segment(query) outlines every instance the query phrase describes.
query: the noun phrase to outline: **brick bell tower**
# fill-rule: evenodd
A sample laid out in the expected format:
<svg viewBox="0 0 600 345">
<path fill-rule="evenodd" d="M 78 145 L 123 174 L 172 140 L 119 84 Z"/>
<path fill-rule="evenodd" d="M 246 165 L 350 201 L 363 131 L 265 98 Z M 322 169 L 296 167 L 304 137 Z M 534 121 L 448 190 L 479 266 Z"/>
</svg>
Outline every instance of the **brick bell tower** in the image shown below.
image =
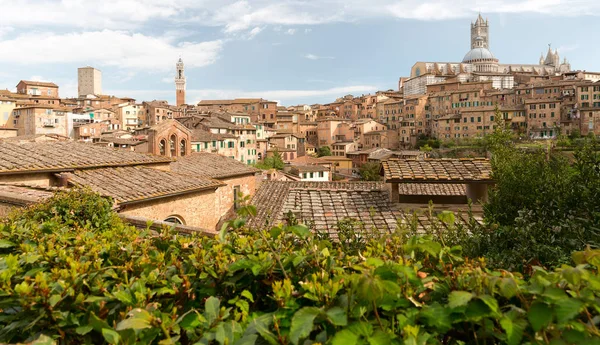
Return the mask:
<svg viewBox="0 0 600 345">
<path fill-rule="evenodd" d="M 176 75 L 175 79 L 176 93 L 176 105 L 181 106 L 185 103 L 186 81 L 184 73 L 184 63 L 180 57 L 176 65 Z"/>
</svg>

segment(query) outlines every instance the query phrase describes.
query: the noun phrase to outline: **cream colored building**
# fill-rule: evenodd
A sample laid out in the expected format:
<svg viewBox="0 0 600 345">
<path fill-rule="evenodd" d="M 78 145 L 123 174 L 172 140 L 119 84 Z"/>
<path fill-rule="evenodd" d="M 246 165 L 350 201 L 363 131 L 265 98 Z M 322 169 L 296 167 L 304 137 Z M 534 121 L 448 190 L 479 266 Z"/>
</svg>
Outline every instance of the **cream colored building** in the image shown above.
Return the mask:
<svg viewBox="0 0 600 345">
<path fill-rule="evenodd" d="M 13 125 L 10 120 L 14 109 L 16 105 L 16 100 L 0 97 L 0 128 L 13 128 Z"/>
<path fill-rule="evenodd" d="M 88 66 L 86 67 L 78 68 L 78 94 L 80 97 L 88 95 L 102 95 L 102 75 L 101 71 L 92 67 Z"/>
</svg>

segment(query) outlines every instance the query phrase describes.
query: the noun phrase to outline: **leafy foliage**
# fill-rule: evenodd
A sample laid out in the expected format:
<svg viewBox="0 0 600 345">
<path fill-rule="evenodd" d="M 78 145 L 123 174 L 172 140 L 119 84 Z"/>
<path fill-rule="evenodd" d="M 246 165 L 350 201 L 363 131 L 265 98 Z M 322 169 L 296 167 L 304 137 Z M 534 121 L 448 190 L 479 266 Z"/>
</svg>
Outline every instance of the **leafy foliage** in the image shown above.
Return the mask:
<svg viewBox="0 0 600 345">
<path fill-rule="evenodd" d="M 416 145 L 415 145 L 417 149 L 421 149 L 422 147 L 427 146 L 433 149 L 437 149 L 441 147 L 441 141 L 438 139 L 429 137 L 424 134 L 419 134 L 418 138 L 417 139 Z"/>
<path fill-rule="evenodd" d="M 89 193 L 72 192 L 58 197 L 48 203 L 14 215 L 0 226 L 0 234 L 3 245 L 0 249 L 0 342 L 74 343 L 161 344 L 390 344 L 543 343 L 596 344 L 599 336 L 600 250 L 589 250 L 574 253 L 575 266 L 563 266 L 551 272 L 537 267 L 528 280 L 513 272 L 488 270 L 484 259 L 471 260 L 463 258 L 460 247 L 449 247 L 432 240 L 431 236 L 380 235 L 364 238 L 357 252 L 346 252 L 344 245 L 312 234 L 307 228 L 294 222 L 263 231 L 244 227 L 245 219 L 256 214 L 256 209 L 248 204 L 240 206 L 240 219 L 228 223 L 216 237 L 181 236 L 166 228 L 159 233 L 138 230 L 121 223 L 101 198 Z M 353 238 L 348 227 L 343 234 L 347 240 Z M 439 221 L 450 222 L 452 217 L 446 213 Z M 93 216 L 106 222 L 90 221 Z"/>
<path fill-rule="evenodd" d="M 559 152 L 553 152 L 550 147 L 543 149 L 523 150 L 516 148 L 511 140 L 509 130 L 499 123 L 495 132 L 489 137 L 488 142 L 492 155 L 493 178 L 496 184 L 489 194 L 489 201 L 484 207 L 486 221 L 493 226 L 476 226 L 459 242 L 465 249 L 473 248 L 465 252 L 472 257 L 485 256 L 492 266 L 525 272 L 530 271 L 532 266 L 556 267 L 569 262 L 571 253 L 589 246 L 596 248 L 600 245 L 600 159 L 594 143 L 588 143 L 577 150 L 574 163 Z"/>
<path fill-rule="evenodd" d="M 360 166 L 359 171 L 360 177 L 361 175 L 361 180 L 366 181 L 379 181 L 381 177 L 380 174 L 381 165 L 377 162 L 367 162 Z"/>
<path fill-rule="evenodd" d="M 317 156 L 319 157 L 330 156 L 332 155 L 331 150 L 329 146 L 322 146 L 317 149 Z"/>
<path fill-rule="evenodd" d="M 274 151 L 272 155 L 272 156 L 267 157 L 261 162 L 256 163 L 255 166 L 256 168 L 264 170 L 268 170 L 272 169 L 283 170 L 283 169 L 285 165 L 283 159 L 281 155 L 278 151 Z"/>
</svg>

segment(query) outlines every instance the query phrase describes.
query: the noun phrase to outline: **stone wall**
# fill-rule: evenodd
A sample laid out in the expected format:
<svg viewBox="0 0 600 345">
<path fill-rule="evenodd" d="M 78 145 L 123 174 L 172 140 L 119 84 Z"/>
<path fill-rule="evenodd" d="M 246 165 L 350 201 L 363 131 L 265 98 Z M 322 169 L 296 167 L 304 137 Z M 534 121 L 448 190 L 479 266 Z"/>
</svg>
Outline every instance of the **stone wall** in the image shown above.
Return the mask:
<svg viewBox="0 0 600 345">
<path fill-rule="evenodd" d="M 147 218 L 161 221 L 166 219 L 171 216 L 176 216 L 184 221 L 185 225 L 211 230 L 215 230 L 220 218 L 219 211 L 221 208 L 218 195 L 214 190 L 210 190 L 158 199 L 131 205 L 125 205 L 120 213 L 127 215 Z"/>
</svg>

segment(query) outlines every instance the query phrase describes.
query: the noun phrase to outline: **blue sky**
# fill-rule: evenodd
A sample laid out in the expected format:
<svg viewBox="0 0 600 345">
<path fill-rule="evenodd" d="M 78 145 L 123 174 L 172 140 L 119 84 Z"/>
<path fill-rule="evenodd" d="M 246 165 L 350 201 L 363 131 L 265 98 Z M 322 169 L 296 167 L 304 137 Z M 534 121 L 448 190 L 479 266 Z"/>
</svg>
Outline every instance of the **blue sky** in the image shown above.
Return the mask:
<svg viewBox="0 0 600 345">
<path fill-rule="evenodd" d="M 348 93 L 358 95 L 397 87 L 398 77 L 408 74 L 415 61 L 460 61 L 469 49 L 469 26 L 479 11 L 490 20 L 490 49 L 502 63 L 536 63 L 549 43 L 571 62 L 573 69 L 600 71 L 600 45 L 593 44 L 600 29 L 600 1 L 596 0 L 362 0 L 102 0 L 0 0 L 0 88 L 13 89 L 20 79 L 52 81 L 60 85 L 62 97 L 75 96 L 77 67 L 91 65 L 103 71 L 103 93 L 133 97 L 139 100 L 166 99 L 173 103 L 175 64 L 180 55 L 186 64 L 188 104 L 207 99 L 242 97 L 260 97 L 279 101 L 285 105 L 328 102 Z"/>
</svg>

